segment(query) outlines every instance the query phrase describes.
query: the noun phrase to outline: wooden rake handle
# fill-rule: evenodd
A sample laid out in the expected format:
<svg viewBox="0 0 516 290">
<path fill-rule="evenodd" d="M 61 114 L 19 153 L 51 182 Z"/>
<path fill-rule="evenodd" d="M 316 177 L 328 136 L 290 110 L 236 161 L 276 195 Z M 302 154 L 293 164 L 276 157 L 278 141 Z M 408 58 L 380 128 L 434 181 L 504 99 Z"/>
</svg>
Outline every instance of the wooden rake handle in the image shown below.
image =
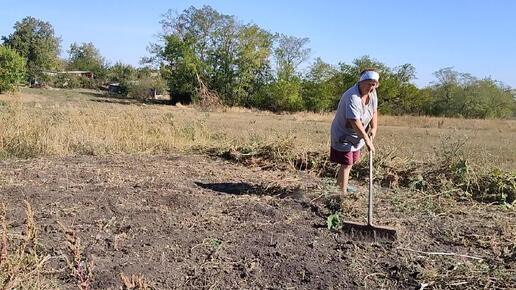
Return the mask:
<svg viewBox="0 0 516 290">
<path fill-rule="evenodd" d="M 373 226 L 373 153 L 370 149 L 369 152 L 369 176 L 368 197 L 368 217 L 367 222 L 369 226 Z"/>
</svg>

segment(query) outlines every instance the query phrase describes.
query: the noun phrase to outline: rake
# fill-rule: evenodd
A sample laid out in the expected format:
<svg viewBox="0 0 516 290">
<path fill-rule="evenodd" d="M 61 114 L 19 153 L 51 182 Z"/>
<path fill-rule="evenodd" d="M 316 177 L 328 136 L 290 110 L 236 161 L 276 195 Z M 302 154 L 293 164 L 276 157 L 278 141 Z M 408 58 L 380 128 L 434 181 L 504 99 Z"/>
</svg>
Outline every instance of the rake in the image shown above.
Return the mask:
<svg viewBox="0 0 516 290">
<path fill-rule="evenodd" d="M 378 239 L 385 239 L 394 241 L 396 238 L 396 229 L 388 227 L 375 225 L 373 223 L 373 153 L 369 150 L 369 174 L 368 211 L 367 224 L 360 223 L 351 221 L 343 221 L 343 229 L 351 233 L 352 236 L 359 236 L 371 238 L 376 241 Z"/>
</svg>

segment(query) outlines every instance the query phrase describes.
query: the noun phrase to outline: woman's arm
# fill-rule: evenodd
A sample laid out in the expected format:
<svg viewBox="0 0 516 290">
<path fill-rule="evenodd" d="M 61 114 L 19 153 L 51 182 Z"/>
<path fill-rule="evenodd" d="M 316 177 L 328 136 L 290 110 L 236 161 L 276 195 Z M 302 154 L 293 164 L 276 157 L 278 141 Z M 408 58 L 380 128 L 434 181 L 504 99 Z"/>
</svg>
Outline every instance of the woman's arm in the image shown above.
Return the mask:
<svg viewBox="0 0 516 290">
<path fill-rule="evenodd" d="M 371 122 L 371 139 L 374 139 L 376 135 L 378 126 L 378 113 L 376 110 L 373 114 Z"/>
<path fill-rule="evenodd" d="M 357 119 L 347 119 L 347 121 L 351 124 L 353 128 L 361 138 L 365 140 L 366 145 L 370 151 L 375 151 L 374 145 L 373 145 L 372 141 L 367 134 L 361 120 Z"/>
</svg>

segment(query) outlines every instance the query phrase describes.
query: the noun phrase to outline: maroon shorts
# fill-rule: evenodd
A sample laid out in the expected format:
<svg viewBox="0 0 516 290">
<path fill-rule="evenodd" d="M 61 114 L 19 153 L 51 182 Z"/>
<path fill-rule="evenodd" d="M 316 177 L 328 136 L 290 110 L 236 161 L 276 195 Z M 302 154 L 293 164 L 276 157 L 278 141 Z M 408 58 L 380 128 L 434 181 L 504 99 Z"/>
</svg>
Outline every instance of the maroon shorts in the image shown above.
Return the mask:
<svg viewBox="0 0 516 290">
<path fill-rule="evenodd" d="M 335 149 L 331 147 L 330 156 L 330 161 L 344 165 L 353 165 L 357 163 L 360 159 L 360 151 L 349 151 L 345 152 L 336 150 Z"/>
</svg>

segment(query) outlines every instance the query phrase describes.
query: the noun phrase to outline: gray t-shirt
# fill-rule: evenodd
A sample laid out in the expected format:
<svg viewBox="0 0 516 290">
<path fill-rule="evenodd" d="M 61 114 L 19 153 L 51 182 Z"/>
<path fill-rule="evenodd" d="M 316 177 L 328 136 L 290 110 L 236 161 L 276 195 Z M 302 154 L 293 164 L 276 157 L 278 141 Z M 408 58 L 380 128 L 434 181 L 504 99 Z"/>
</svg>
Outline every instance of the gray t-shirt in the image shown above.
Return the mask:
<svg viewBox="0 0 516 290">
<path fill-rule="evenodd" d="M 361 120 L 364 127 L 367 127 L 377 109 L 377 97 L 376 90 L 369 94 L 370 99 L 367 105 L 364 105 L 361 98 L 357 83 L 346 91 L 343 94 L 339 102 L 337 110 L 331 126 L 331 147 L 338 151 L 358 151 L 365 145 L 365 141 L 357 134 L 350 124 L 347 124 L 347 119 L 357 119 Z"/>
</svg>

